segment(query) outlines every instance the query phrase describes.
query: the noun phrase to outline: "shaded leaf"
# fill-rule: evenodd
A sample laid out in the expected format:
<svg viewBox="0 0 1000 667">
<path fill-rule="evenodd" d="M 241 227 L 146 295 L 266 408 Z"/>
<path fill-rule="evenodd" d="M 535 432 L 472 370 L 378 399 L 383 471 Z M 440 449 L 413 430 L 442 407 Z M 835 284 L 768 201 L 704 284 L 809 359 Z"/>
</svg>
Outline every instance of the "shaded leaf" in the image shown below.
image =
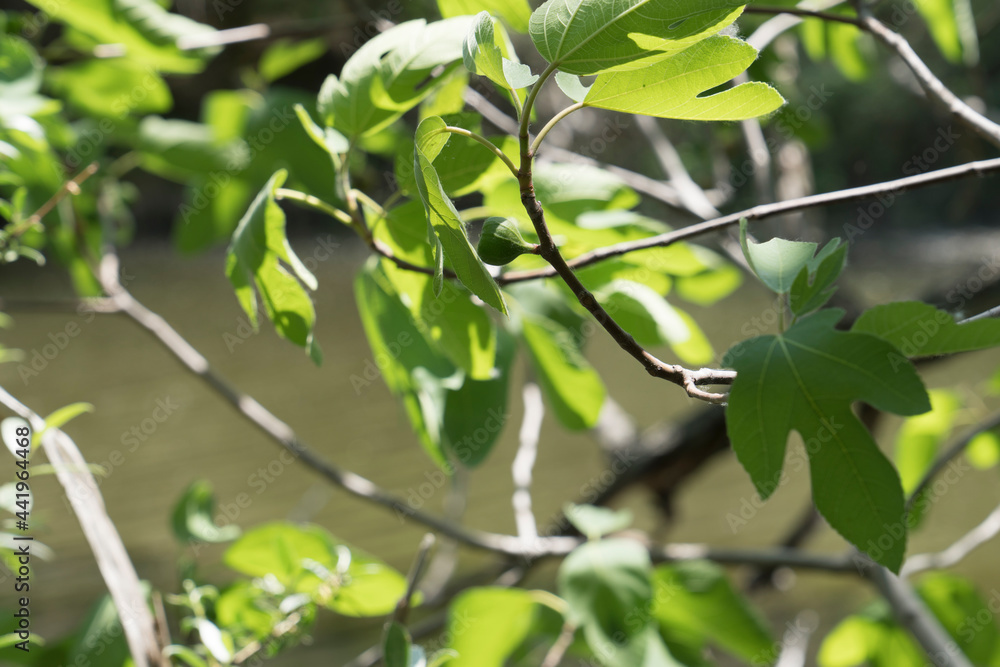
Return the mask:
<svg viewBox="0 0 1000 667">
<path fill-rule="evenodd" d="M 875 335 L 893 344 L 904 355 L 910 358 L 946 354 L 990 348 L 1000 344 L 1000 320 L 988 318 L 961 324 L 956 323 L 954 317 L 947 312 L 921 302 L 899 302 L 874 307 L 864 312 L 852 326 L 853 332 Z"/>
<path fill-rule="evenodd" d="M 903 494 L 898 475 L 851 409 L 852 402 L 862 400 L 881 410 L 904 415 L 919 414 L 931 409 L 926 392 L 911 363 L 894 361 L 898 354 L 892 346 L 873 336 L 835 331 L 834 326 L 844 313 L 838 310 L 826 310 L 802 319 L 782 335 L 754 337 L 731 348 L 723 363 L 737 370 L 727 409 L 727 430 L 734 449 L 762 497 L 770 496 L 781 482 L 784 457 L 789 431 L 797 430 L 807 445 L 815 505 L 834 529 L 859 548 L 895 572 L 899 569 L 905 548 L 905 524 L 903 518 Z M 886 549 L 877 546 L 885 535 L 892 544 Z"/>
<path fill-rule="evenodd" d="M 217 526 L 214 521 L 216 499 L 211 485 L 207 480 L 196 480 L 189 485 L 175 506 L 172 515 L 172 526 L 175 537 L 183 543 L 194 542 L 216 543 L 229 541 L 237 538 L 240 534 L 240 528 L 233 523 L 222 527 Z"/>
<path fill-rule="evenodd" d="M 774 238 L 764 243 L 758 243 L 748 240 L 746 230 L 746 218 L 740 222 L 740 239 L 743 252 L 751 268 L 766 286 L 778 294 L 788 293 L 800 271 L 812 261 L 817 247 L 815 243 L 789 241 L 781 238 Z"/>
<path fill-rule="evenodd" d="M 570 503 L 564 506 L 564 515 L 581 534 L 592 540 L 597 540 L 604 536 L 626 529 L 631 525 L 633 518 L 631 511 L 627 510 L 617 511 L 607 508 L 584 504 L 578 505 Z"/>
</svg>

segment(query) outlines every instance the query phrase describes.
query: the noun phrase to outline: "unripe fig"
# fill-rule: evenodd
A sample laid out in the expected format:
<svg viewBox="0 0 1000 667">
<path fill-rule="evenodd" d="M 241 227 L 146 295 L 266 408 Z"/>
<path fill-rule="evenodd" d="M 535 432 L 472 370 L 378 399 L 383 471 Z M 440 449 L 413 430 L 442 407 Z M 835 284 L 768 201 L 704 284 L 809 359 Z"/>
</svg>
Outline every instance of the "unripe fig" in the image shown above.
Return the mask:
<svg viewBox="0 0 1000 667">
<path fill-rule="evenodd" d="M 538 245 L 527 243 L 519 231 L 515 222 L 509 219 L 497 217 L 490 217 L 485 222 L 477 249 L 479 256 L 485 263 L 497 266 L 506 265 L 522 254 L 535 252 Z"/>
</svg>

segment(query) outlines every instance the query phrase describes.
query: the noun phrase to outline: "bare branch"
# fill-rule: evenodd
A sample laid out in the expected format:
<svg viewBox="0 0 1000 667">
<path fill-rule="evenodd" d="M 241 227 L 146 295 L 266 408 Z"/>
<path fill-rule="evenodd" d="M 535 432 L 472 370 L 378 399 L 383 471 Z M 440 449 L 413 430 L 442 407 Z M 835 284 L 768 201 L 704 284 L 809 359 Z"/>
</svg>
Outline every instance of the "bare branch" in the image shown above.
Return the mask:
<svg viewBox="0 0 1000 667">
<path fill-rule="evenodd" d="M 524 540 L 534 540 L 538 535 L 536 522 L 532 509 L 532 499 L 531 495 L 532 473 L 536 458 L 539 438 L 544 415 L 544 409 L 540 388 L 535 382 L 525 382 L 522 392 L 524 407 L 524 414 L 519 436 L 519 447 L 512 465 L 512 476 L 515 488 L 512 500 L 518 535 Z"/>
<path fill-rule="evenodd" d="M 998 506 L 977 526 L 947 548 L 937 553 L 917 554 L 908 558 L 900 575 L 905 578 L 926 570 L 948 568 L 958 563 L 974 550 L 1000 533 L 1000 506 Z"/>
<path fill-rule="evenodd" d="M 930 96 L 938 100 L 953 114 L 977 131 L 987 140 L 995 146 L 1000 147 L 1000 126 L 975 110 L 960 99 L 938 79 L 912 48 L 905 38 L 893 31 L 862 8 L 861 24 L 864 28 L 896 53 L 907 65 Z"/>
<path fill-rule="evenodd" d="M 119 534 L 107 513 L 101 493 L 84 457 L 72 439 L 58 428 L 49 428 L 42 437 L 41 443 L 89 544 L 118 614 L 135 667 L 146 667 L 163 663 L 154 620 L 146 601 L 140 581 Z M 45 420 L 0 386 L 0 402 L 29 423 L 36 434 L 45 430 Z"/>
<path fill-rule="evenodd" d="M 898 622 L 905 627 L 923 648 L 927 655 L 933 657 L 934 664 L 940 667 L 973 667 L 968 658 L 960 651 L 955 643 L 905 580 L 893 574 L 883 567 L 877 566 L 869 576 L 891 607 Z"/>
<path fill-rule="evenodd" d="M 750 221 L 764 219 L 791 212 L 891 193 L 896 194 L 917 188 L 975 175 L 984 176 L 1000 170 L 1000 157 L 932 171 L 885 182 L 762 205 L 662 234 L 634 241 L 616 244 L 582 254 L 566 262 L 569 267 L 575 269 L 591 265 L 610 258 L 653 247 L 663 247 L 723 229 L 736 224 L 744 217 Z M 558 275 L 552 266 L 534 270 L 510 272 L 503 276 L 504 283 L 508 284 Z"/>
<path fill-rule="evenodd" d="M 117 281 L 118 261 L 115 255 L 108 251 L 101 263 L 100 278 L 102 286 L 122 311 L 156 338 L 193 373 L 199 377 L 246 418 L 281 446 L 329 481 L 358 497 L 391 509 L 401 517 L 407 517 L 470 546 L 516 557 L 541 553 L 548 555 L 566 555 L 579 543 L 573 537 L 540 537 L 529 548 L 518 537 L 467 529 L 444 518 L 412 508 L 401 498 L 385 491 L 366 478 L 329 463 L 302 442 L 289 425 L 279 419 L 253 398 L 237 390 L 212 370 L 207 360 L 169 325 L 164 319 L 141 304 Z"/>
<path fill-rule="evenodd" d="M 639 128 L 649 141 L 654 152 L 671 185 L 675 188 L 685 208 L 704 220 L 719 216 L 719 212 L 711 203 L 703 190 L 691 177 L 673 144 L 662 130 L 654 118 L 646 116 L 637 116 L 636 121 Z"/>
</svg>

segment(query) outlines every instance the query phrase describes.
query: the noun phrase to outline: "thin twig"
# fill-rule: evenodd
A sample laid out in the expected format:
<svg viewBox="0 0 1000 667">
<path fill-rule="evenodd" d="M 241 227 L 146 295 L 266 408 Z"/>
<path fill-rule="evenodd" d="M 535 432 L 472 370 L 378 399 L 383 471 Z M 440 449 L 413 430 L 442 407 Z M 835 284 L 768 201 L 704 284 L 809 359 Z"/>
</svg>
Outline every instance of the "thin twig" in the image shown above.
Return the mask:
<svg viewBox="0 0 1000 667">
<path fill-rule="evenodd" d="M 704 191 L 691 177 L 673 144 L 662 130 L 654 118 L 646 116 L 636 116 L 636 124 L 649 141 L 654 153 L 670 183 L 676 190 L 685 208 L 702 219 L 711 219 L 720 215 L 719 211 L 712 205 Z"/>
<path fill-rule="evenodd" d="M 135 667 L 157 666 L 163 664 L 154 618 L 147 604 L 140 581 L 119 534 L 108 514 L 98 486 L 80 450 L 71 438 L 58 428 L 49 428 L 42 437 L 41 443 L 89 544 L 118 614 Z M 27 421 L 35 433 L 41 433 L 45 428 L 45 420 L 0 386 L 0 403 Z"/>
<path fill-rule="evenodd" d="M 398 602 L 393 615 L 393 620 L 401 624 L 405 624 L 414 594 L 423 575 L 428 555 L 435 542 L 435 535 L 427 532 L 422 539 L 415 558 L 407 577 L 407 587 L 405 592 Z"/>
<path fill-rule="evenodd" d="M 916 188 L 944 182 L 974 175 L 983 176 L 1000 170 L 1000 157 L 988 160 L 978 161 L 876 184 L 809 196 L 758 206 L 662 234 L 633 241 L 616 244 L 582 254 L 566 262 L 570 268 L 577 269 L 632 252 L 649 248 L 666 246 L 723 229 L 736 224 L 743 218 L 751 221 L 764 219 L 787 213 L 890 193 L 896 194 Z M 559 273 L 552 267 L 506 273 L 503 278 L 506 284 L 555 276 Z"/>
<path fill-rule="evenodd" d="M 576 629 L 576 625 L 568 621 L 565 621 L 558 637 L 549 650 L 541 663 L 541 667 L 558 667 L 566 652 L 572 644 Z"/>
<path fill-rule="evenodd" d="M 68 195 L 76 195 L 80 193 L 80 185 L 98 171 L 99 166 L 97 162 L 92 162 L 72 178 L 63 183 L 59 189 L 30 216 L 14 226 L 8 234 L 9 238 L 16 238 L 22 235 L 37 224 L 61 201 Z"/>
<path fill-rule="evenodd" d="M 848 24 L 863 28 L 861 20 L 856 17 L 840 15 L 824 12 L 805 9 L 786 7 L 772 7 L 756 5 L 749 5 L 744 8 L 744 13 L 749 14 L 766 14 L 770 15 L 781 14 L 793 15 L 802 18 L 812 18 L 819 19 L 830 22 L 836 22 Z"/>
<path fill-rule="evenodd" d="M 1000 427 L 1000 412 L 993 415 L 962 435 L 954 444 L 945 451 L 925 473 L 908 498 L 905 507 L 907 515 L 911 512 L 916 501 L 927 488 L 938 474 L 952 463 L 953 459 L 962 454 L 975 437 L 984 432 Z"/>
<path fill-rule="evenodd" d="M 470 546 L 516 557 L 543 555 L 565 555 L 578 545 L 578 539 L 567 537 L 540 537 L 532 546 L 525 545 L 518 537 L 468 529 L 435 515 L 411 508 L 404 499 L 387 492 L 366 478 L 336 466 L 322 458 L 300 440 L 291 427 L 279 419 L 252 397 L 241 392 L 212 370 L 207 360 L 169 325 L 164 319 L 138 302 L 117 280 L 118 260 L 113 253 L 107 252 L 102 262 L 99 274 L 102 286 L 123 312 L 155 337 L 189 370 L 200 378 L 245 417 L 272 439 L 317 473 L 355 496 L 391 509 L 402 518 L 409 518 Z"/>
<path fill-rule="evenodd" d="M 540 432 L 544 415 L 544 409 L 540 387 L 534 382 L 525 382 L 522 392 L 524 407 L 524 415 L 519 434 L 519 447 L 512 465 L 512 476 L 515 488 L 512 499 L 518 536 L 526 540 L 534 540 L 538 535 L 536 522 L 532 509 L 532 498 L 531 493 L 532 473 L 536 458 Z"/>
<path fill-rule="evenodd" d="M 890 29 L 862 7 L 861 24 L 864 28 L 896 53 L 910 69 L 927 93 L 941 103 L 953 114 L 977 131 L 994 146 L 1000 147 L 1000 126 L 975 110 L 963 101 L 949 89 L 933 73 L 912 48 L 905 38 Z"/>
<path fill-rule="evenodd" d="M 974 550 L 1000 533 L 1000 506 L 998 506 L 978 525 L 944 550 L 936 553 L 917 554 L 908 558 L 901 572 L 901 577 L 905 578 L 926 570 L 948 568 L 958 563 Z"/>
<path fill-rule="evenodd" d="M 963 654 L 938 621 L 905 580 L 893 574 L 881 566 L 876 566 L 869 576 L 889 604 L 899 624 L 906 628 L 922 647 L 928 656 L 932 656 L 936 667 L 973 667 L 968 658 Z"/>
</svg>

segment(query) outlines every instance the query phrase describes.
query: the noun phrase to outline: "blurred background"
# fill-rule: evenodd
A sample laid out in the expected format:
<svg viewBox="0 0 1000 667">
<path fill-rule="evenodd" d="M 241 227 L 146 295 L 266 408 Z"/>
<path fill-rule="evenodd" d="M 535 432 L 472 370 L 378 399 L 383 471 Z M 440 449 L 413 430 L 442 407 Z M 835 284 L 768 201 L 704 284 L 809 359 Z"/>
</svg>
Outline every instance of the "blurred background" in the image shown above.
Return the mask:
<svg viewBox="0 0 1000 667">
<path fill-rule="evenodd" d="M 55 258 L 42 267 L 25 260 L 0 267 L 0 308 L 14 319 L 0 341 L 30 358 L 74 322 L 81 331 L 35 374 L 16 362 L 0 365 L 0 384 L 42 415 L 68 404 L 85 400 L 97 408 L 66 426 L 87 459 L 104 467 L 99 488 L 140 575 L 161 590 L 176 590 L 191 553 L 175 542 L 168 524 L 181 490 L 198 478 L 211 482 L 218 501 L 216 521 L 248 527 L 278 518 L 310 521 L 405 572 L 424 529 L 335 489 L 302 466 L 283 463 L 279 450 L 125 316 L 79 313 L 67 305 L 87 283 Z M 318 277 L 316 337 L 326 354 L 320 369 L 267 324 L 252 332 L 224 274 L 225 244 L 248 201 L 276 167 L 291 168 L 291 182 L 334 198 L 330 164 L 297 126 L 251 156 L 224 200 L 199 213 L 214 221 L 197 233 L 180 221 L 196 192 L 184 183 L 207 178 L 198 154 L 156 164 L 156 127 L 121 129 L 148 133 L 135 151 L 110 149 L 122 174 L 122 282 L 141 302 L 171 323 L 225 377 L 288 423 L 322 455 L 433 511 L 442 511 L 448 486 L 419 446 L 399 405 L 379 379 L 361 382 L 371 355 L 355 306 L 352 279 L 368 251 L 346 228 L 287 206 L 289 240 Z M 768 153 L 753 160 L 740 124 L 661 122 L 645 129 L 633 119 L 589 109 L 573 115 L 550 135 L 549 144 L 662 181 L 669 179 L 651 136 L 664 136 L 713 206 L 727 213 L 759 203 L 878 182 L 992 156 L 992 148 L 921 95 L 908 71 L 869 39 L 819 38 L 798 27 L 774 39 L 749 71 L 751 79 L 773 82 L 789 104 L 762 125 Z M 755 234 L 822 242 L 839 235 L 852 244 L 839 298 L 853 312 L 884 301 L 920 298 L 952 310 L 962 289 L 961 310 L 969 315 L 999 303 L 991 284 L 1000 278 L 1000 189 L 995 179 L 969 178 L 901 195 L 874 210 L 870 199 L 758 223 Z M 174 11 L 222 30 L 266 23 L 270 36 L 226 45 L 197 72 L 168 74 L 151 111 L 170 119 L 206 123 L 210 100 L 236 94 L 255 101 L 242 134 L 251 138 L 277 108 L 296 100 L 312 106 L 319 87 L 383 22 L 438 16 L 434 3 L 411 0 L 369 5 L 362 2 L 177 0 Z M 661 511 L 648 484 L 635 483 L 613 499 L 612 506 L 633 508 L 640 528 L 663 540 L 745 548 L 771 546 L 786 536 L 810 501 L 806 471 L 793 476 L 769 505 L 748 508 L 753 486 L 731 453 L 702 464 L 673 497 L 669 517 Z M 54 552 L 50 561 L 36 562 L 32 630 L 53 639 L 72 631 L 105 589 L 88 546 L 53 477 L 34 480 L 36 536 Z M 970 104 L 996 117 L 1000 104 L 1000 3 L 973 0 L 979 54 L 948 58 L 918 16 L 898 27 L 937 74 Z M 607 454 L 591 434 L 570 434 L 548 418 L 543 425 L 533 498 L 540 527 L 557 518 L 566 499 L 583 498 L 607 470 Z M 778 635 L 805 608 L 819 636 L 874 596 L 868 586 L 849 576 L 781 572 L 753 595 Z M 702 408 L 674 388 L 637 371 L 606 336 L 596 335 L 587 354 L 604 379 L 610 395 L 643 429 L 668 425 Z M 504 533 L 513 532 L 511 468 L 523 406 L 514 390 L 508 424 L 491 459 L 468 476 L 465 524 Z M 1000 503 L 996 471 L 971 469 L 936 500 L 927 528 L 914 534 L 909 553 L 943 549 Z M 952 387 L 965 405 L 955 424 L 956 433 L 999 404 L 991 381 L 1000 353 L 966 354 L 927 369 L 928 387 Z M 378 640 L 382 622 L 323 614 L 309 644 L 277 657 L 273 664 L 345 663 Z M 715 307 L 690 309 L 719 356 L 773 306 L 769 292 L 749 281 Z M 380 200 L 389 194 L 395 148 L 389 135 L 371 147 L 356 186 Z M 995 542 L 970 555 L 957 569 L 979 583 L 986 596 L 1000 595 Z M 35 38 L 51 66 L 82 77 L 61 25 L 50 23 Z M 89 100 L 69 97 L 66 112 L 76 124 L 80 168 L 91 159 L 84 142 L 96 116 Z M 694 222 L 697 216 L 644 195 L 638 210 L 677 228 Z M 224 583 L 234 575 L 218 562 L 223 546 L 209 546 L 196 556 L 211 567 L 200 575 Z M 485 554 L 461 548 L 457 578 L 479 572 L 492 561 Z M 841 552 L 846 544 L 824 526 L 807 543 L 815 551 Z M 301 46 L 293 66 L 266 64 L 277 43 Z M 544 564 L 531 572 L 528 586 L 550 586 L 556 564 Z M 886 417 L 878 423 L 879 440 L 889 450 L 900 422 Z M 747 36 L 771 17 L 747 13 L 737 24 Z M 551 86 L 539 100 L 541 118 L 560 108 Z M 23 2 L 3 2 L 8 18 L 35 8 Z M 42 90 L 55 97 L 67 89 L 54 74 Z M 723 251 L 732 240 L 721 236 L 705 243 Z M 502 106 L 495 92 L 480 85 L 481 94 Z M 477 205 L 475 194 L 459 202 L 459 208 Z M 525 35 L 513 34 L 514 45 L 530 45 Z M 252 501 L 243 508 L 235 502 L 244 492 Z M 738 583 L 751 573 L 735 570 Z"/>
</svg>

